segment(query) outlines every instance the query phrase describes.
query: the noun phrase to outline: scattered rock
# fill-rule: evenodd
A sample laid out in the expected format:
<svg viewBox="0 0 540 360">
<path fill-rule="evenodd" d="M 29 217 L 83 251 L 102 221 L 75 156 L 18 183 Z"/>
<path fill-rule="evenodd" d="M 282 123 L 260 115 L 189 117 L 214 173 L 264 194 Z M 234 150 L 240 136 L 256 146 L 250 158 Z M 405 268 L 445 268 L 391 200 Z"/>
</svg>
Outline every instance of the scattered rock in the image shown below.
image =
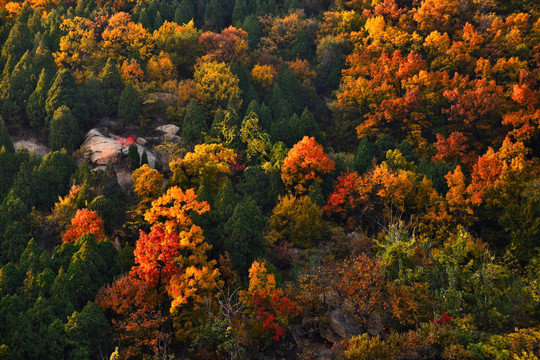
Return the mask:
<svg viewBox="0 0 540 360">
<path fill-rule="evenodd" d="M 380 315 L 376 313 L 372 313 L 369 318 L 368 323 L 368 327 L 367 331 L 370 335 L 375 336 L 376 336 L 382 333 L 384 328 L 383 324 L 383 320 L 381 316 Z"/>
<path fill-rule="evenodd" d="M 319 335 L 324 339 L 331 343 L 334 343 L 341 340 L 341 337 L 337 334 L 332 329 L 329 325 L 322 322 L 320 322 L 319 325 Z"/>
<path fill-rule="evenodd" d="M 345 312 L 349 313 L 353 313 L 354 312 L 356 307 L 354 303 L 347 299 L 344 299 L 342 305 L 341 303 L 341 307 Z"/>
<path fill-rule="evenodd" d="M 332 330 L 342 338 L 345 339 L 358 335 L 362 332 L 360 327 L 356 324 L 354 320 L 341 309 L 337 309 L 330 312 L 328 315 L 329 324 Z"/>
<path fill-rule="evenodd" d="M 357 241 L 359 240 L 360 236 L 360 234 L 358 232 L 354 231 L 348 234 L 347 235 L 348 240 L 352 242 Z"/>
<path fill-rule="evenodd" d="M 141 137 L 140 137 L 136 139 L 137 144 L 144 146 L 148 143 L 146 139 Z"/>
<path fill-rule="evenodd" d="M 179 127 L 173 124 L 165 124 L 167 125 L 163 125 L 156 128 L 156 130 L 165 134 L 176 135 L 180 129 Z"/>
<path fill-rule="evenodd" d="M 167 133 L 163 135 L 163 140 L 166 141 L 176 143 L 181 143 L 182 141 L 182 140 L 179 136 Z"/>
<path fill-rule="evenodd" d="M 319 360 L 335 360 L 337 355 L 336 352 L 331 349 L 324 349 L 319 352 L 317 358 Z"/>
<path fill-rule="evenodd" d="M 110 161 L 114 163 L 123 156 L 127 154 L 127 146 L 122 146 L 121 142 L 124 138 L 112 135 L 110 136 L 103 135 L 98 129 L 91 129 L 87 134 L 81 148 L 86 148 L 89 153 L 89 160 L 95 165 L 104 165 Z M 149 167 L 154 167 L 156 157 L 154 153 L 150 151 L 140 144 L 136 144 L 140 157 L 145 149 L 147 152 Z"/>
<path fill-rule="evenodd" d="M 86 135 L 81 148 L 86 148 L 90 150 L 90 160 L 93 164 L 100 165 L 105 165 L 109 161 L 115 162 L 120 156 L 122 147 L 118 140 L 106 136 L 96 129 L 91 129 Z"/>
</svg>

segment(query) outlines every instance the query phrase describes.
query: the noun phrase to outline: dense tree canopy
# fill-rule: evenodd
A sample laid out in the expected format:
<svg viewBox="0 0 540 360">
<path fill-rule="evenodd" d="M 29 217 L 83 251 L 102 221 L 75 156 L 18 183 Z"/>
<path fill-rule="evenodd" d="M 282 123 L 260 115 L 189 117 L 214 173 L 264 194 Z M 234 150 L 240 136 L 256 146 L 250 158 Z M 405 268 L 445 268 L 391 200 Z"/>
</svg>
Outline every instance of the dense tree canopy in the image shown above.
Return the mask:
<svg viewBox="0 0 540 360">
<path fill-rule="evenodd" d="M 279 359 L 538 359 L 540 318 L 540 9 L 537 1 L 410 0 L 112 0 L 18 1 L 0 1 L 0 359 Z"/>
</svg>

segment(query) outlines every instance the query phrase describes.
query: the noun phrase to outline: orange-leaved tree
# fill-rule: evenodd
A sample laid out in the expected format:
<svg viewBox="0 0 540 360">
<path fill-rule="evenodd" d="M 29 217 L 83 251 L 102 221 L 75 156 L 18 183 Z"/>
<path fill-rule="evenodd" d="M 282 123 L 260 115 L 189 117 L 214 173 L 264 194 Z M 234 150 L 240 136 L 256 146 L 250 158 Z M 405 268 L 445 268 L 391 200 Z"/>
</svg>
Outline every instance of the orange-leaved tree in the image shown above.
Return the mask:
<svg viewBox="0 0 540 360">
<path fill-rule="evenodd" d="M 296 302 L 288 298 L 284 293 L 282 289 L 276 287 L 276 282 L 275 277 L 266 267 L 265 262 L 254 261 L 249 271 L 249 285 L 248 290 L 240 292 L 240 298 L 246 307 L 246 311 L 249 317 L 254 336 L 258 336 L 263 343 L 269 338 L 273 341 L 279 341 L 285 334 L 290 317 L 295 315 L 301 311 Z"/>
<path fill-rule="evenodd" d="M 71 222 L 71 226 L 67 230 L 63 236 L 62 241 L 65 243 L 70 243 L 74 242 L 86 233 L 90 233 L 95 236 L 97 242 L 107 239 L 104 232 L 104 223 L 96 211 L 91 211 L 87 209 L 82 209 L 77 211 Z"/>
<path fill-rule="evenodd" d="M 147 234 L 141 230 L 139 239 L 134 250 L 135 262 L 138 266 L 133 267 L 132 272 L 150 286 L 154 286 L 159 290 L 162 284 L 170 282 L 171 277 L 179 270 L 173 261 L 179 254 L 181 248 L 179 235 L 174 232 L 166 233 L 162 226 L 157 225 L 152 228 L 151 232 Z"/>
<path fill-rule="evenodd" d="M 281 171 L 281 177 L 288 190 L 298 195 L 304 194 L 308 192 L 314 182 L 322 183 L 321 175 L 327 174 L 335 169 L 334 161 L 330 159 L 324 151 L 323 147 L 312 137 L 304 136 L 304 138 L 292 147 L 283 163 Z"/>
<path fill-rule="evenodd" d="M 202 229 L 193 222 L 191 216 L 195 214 L 202 214 L 210 210 L 207 202 L 198 202 L 194 189 L 189 189 L 184 192 L 180 187 L 172 186 L 164 195 L 152 202 L 152 206 L 145 215 L 145 219 L 153 226 L 151 232 L 155 232 L 155 236 L 145 237 L 139 241 L 135 250 L 136 260 L 140 269 L 133 270 L 143 276 L 157 273 L 151 269 L 146 272 L 145 268 L 155 267 L 161 260 L 171 260 L 172 264 L 161 267 L 159 274 L 170 278 L 166 287 L 169 294 L 172 298 L 171 311 L 191 301 L 195 305 L 201 305 L 205 296 L 210 294 L 219 283 L 219 272 L 215 267 L 216 262 L 207 260 L 206 252 L 211 249 L 211 245 L 205 242 Z M 153 245 L 164 258 L 160 260 L 158 255 L 156 261 L 155 251 L 150 247 L 146 253 L 142 247 L 153 242 Z M 169 245 L 167 241 L 171 241 L 178 246 Z M 151 263 L 143 261 L 152 259 Z"/>
<path fill-rule="evenodd" d="M 165 325 L 170 319 L 169 313 L 162 310 L 163 294 L 157 293 L 153 287 L 130 273 L 119 278 L 112 284 L 101 289 L 96 297 L 96 304 L 103 309 L 106 314 L 113 317 L 114 339 L 117 343 L 122 345 L 119 350 L 122 358 L 132 358 L 140 356 L 166 353 L 167 346 L 172 341 L 170 332 Z"/>
<path fill-rule="evenodd" d="M 338 293 L 345 299 L 349 300 L 353 306 L 353 314 L 359 321 L 363 325 L 367 325 L 370 317 L 374 312 L 384 310 L 386 304 L 383 300 L 384 292 L 384 269 L 377 258 L 370 258 L 364 253 L 343 264 L 339 269 L 339 275 L 334 282 L 334 286 Z"/>
<path fill-rule="evenodd" d="M 336 179 L 333 192 L 328 198 L 327 204 L 324 207 L 325 215 L 330 216 L 334 215 L 336 216 L 346 223 L 347 226 L 352 229 L 358 225 L 358 217 L 361 206 L 367 199 L 366 194 L 361 194 L 361 183 L 366 180 L 355 172 L 348 172 L 341 175 Z"/>
</svg>

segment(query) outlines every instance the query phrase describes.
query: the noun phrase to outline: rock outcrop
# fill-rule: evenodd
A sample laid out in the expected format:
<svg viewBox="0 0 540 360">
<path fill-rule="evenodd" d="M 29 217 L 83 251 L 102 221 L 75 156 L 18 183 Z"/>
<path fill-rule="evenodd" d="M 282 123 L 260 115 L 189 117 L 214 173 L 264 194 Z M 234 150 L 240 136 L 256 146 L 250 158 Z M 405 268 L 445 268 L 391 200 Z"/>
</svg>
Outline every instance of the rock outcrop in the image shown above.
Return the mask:
<svg viewBox="0 0 540 360">
<path fill-rule="evenodd" d="M 88 153 L 88 159 L 95 165 L 104 165 L 110 161 L 114 163 L 127 154 L 128 145 L 121 145 L 125 139 L 121 137 L 112 135 L 108 136 L 103 134 L 99 129 L 91 129 L 86 135 L 83 144 L 81 145 L 81 149 L 85 149 Z M 154 167 L 155 165 L 155 154 L 142 145 L 137 142 L 135 143 L 140 156 L 145 149 L 147 151 L 149 166 Z"/>
</svg>

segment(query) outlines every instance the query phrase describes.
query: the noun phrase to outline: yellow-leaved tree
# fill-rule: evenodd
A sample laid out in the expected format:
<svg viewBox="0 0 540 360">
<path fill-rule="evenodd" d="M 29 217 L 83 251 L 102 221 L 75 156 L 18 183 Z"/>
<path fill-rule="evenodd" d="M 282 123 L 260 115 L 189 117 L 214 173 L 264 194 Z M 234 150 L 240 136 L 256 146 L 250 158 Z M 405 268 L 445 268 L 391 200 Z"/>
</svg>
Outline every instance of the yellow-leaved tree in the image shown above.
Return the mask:
<svg viewBox="0 0 540 360">
<path fill-rule="evenodd" d="M 169 181 L 169 185 L 177 185 L 184 189 L 192 188 L 197 190 L 204 186 L 207 190 L 216 191 L 224 184 L 228 176 L 232 174 L 231 166 L 236 163 L 236 157 L 234 151 L 225 147 L 220 144 L 201 144 L 195 146 L 195 151 L 187 153 L 183 159 L 172 161 L 169 165 L 173 175 Z"/>
</svg>

